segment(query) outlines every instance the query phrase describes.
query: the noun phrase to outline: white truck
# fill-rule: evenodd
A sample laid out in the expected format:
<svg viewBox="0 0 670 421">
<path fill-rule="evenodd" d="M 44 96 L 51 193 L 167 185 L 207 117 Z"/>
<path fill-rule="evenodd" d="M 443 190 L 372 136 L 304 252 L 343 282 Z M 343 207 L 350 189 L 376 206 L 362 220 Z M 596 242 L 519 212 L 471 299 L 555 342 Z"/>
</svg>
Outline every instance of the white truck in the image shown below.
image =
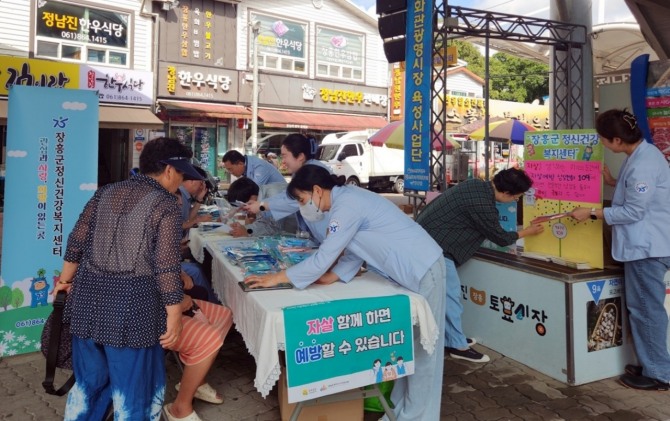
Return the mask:
<svg viewBox="0 0 670 421">
<path fill-rule="evenodd" d="M 339 133 L 326 136 L 323 140 L 317 153 L 317 157 L 331 167 L 335 174 L 345 176 L 347 184 L 365 187 L 372 189 L 380 189 L 391 188 L 398 193 L 404 193 L 404 151 L 383 146 L 373 146 L 369 144 L 368 139 L 374 132 L 364 131 L 354 131 L 345 133 Z"/>
</svg>

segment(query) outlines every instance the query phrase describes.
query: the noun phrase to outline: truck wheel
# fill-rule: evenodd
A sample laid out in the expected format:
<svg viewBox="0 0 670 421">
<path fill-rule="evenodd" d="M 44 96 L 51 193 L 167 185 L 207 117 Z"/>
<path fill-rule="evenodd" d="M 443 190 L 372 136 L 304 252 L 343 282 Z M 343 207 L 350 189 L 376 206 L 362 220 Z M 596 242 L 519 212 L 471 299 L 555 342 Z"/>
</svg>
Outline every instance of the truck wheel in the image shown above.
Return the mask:
<svg viewBox="0 0 670 421">
<path fill-rule="evenodd" d="M 346 181 L 346 184 L 349 185 L 360 187 L 360 183 L 358 179 L 357 178 L 352 176 L 353 177 L 349 177 Z"/>
<path fill-rule="evenodd" d="M 396 193 L 403 194 L 404 190 L 404 178 L 402 177 L 398 177 L 395 181 L 393 187 L 393 189 Z"/>
</svg>

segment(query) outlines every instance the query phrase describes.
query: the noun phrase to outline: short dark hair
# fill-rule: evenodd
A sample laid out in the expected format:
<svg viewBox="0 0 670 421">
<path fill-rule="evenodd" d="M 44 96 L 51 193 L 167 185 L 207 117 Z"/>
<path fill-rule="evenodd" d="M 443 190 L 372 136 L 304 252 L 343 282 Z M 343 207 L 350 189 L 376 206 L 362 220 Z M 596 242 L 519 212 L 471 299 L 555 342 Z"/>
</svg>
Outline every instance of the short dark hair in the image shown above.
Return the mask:
<svg viewBox="0 0 670 421">
<path fill-rule="evenodd" d="M 597 133 L 602 137 L 611 140 L 615 137 L 620 138 L 625 144 L 634 144 L 644 137 L 637 123 L 636 117 L 625 109 L 610 109 L 598 115 L 595 126 Z"/>
<path fill-rule="evenodd" d="M 167 165 L 160 162 L 172 158 L 179 157 L 192 158 L 193 154 L 191 149 L 176 138 L 160 137 L 151 140 L 146 143 L 143 148 L 139 158 L 139 169 L 142 174 L 149 175 L 156 175 L 162 173 Z"/>
<path fill-rule="evenodd" d="M 286 136 L 283 140 L 281 145 L 283 146 L 292 154 L 294 158 L 298 158 L 300 153 L 304 154 L 306 160 L 315 159 L 317 147 L 316 140 L 312 137 L 308 137 L 299 133 L 294 133 Z"/>
<path fill-rule="evenodd" d="M 332 174 L 327 170 L 319 165 L 313 165 L 309 164 L 301 167 L 293 176 L 287 188 L 287 193 L 290 198 L 297 199 L 297 191 L 312 191 L 313 187 L 317 185 L 324 189 L 329 190 L 336 186 L 341 186 L 345 184 L 345 179 L 343 176 L 339 176 Z"/>
<path fill-rule="evenodd" d="M 498 192 L 505 193 L 512 195 L 516 195 L 522 193 L 524 193 L 529 190 L 533 183 L 529 176 L 522 170 L 515 168 L 510 168 L 497 172 L 493 179 L 494 186 Z"/>
<path fill-rule="evenodd" d="M 244 163 L 245 161 L 245 157 L 239 152 L 235 150 L 230 150 L 223 155 L 222 159 L 222 163 L 229 162 L 232 164 Z"/>
<path fill-rule="evenodd" d="M 231 183 L 228 189 L 227 195 L 227 199 L 231 204 L 237 200 L 243 202 L 248 202 L 253 195 L 258 196 L 259 192 L 259 187 L 254 181 L 247 177 L 241 177 Z"/>
</svg>

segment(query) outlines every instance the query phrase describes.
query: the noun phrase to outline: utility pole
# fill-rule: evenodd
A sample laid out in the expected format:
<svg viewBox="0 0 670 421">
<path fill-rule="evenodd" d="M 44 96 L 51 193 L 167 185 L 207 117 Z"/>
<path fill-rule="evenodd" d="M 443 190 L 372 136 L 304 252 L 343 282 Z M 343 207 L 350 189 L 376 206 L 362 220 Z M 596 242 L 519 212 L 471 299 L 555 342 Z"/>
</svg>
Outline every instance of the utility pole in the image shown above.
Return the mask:
<svg viewBox="0 0 670 421">
<path fill-rule="evenodd" d="M 253 74 L 252 89 L 252 102 L 251 141 L 251 145 L 246 146 L 251 149 L 247 151 L 247 155 L 254 155 L 257 149 L 258 112 L 259 81 L 258 78 L 258 48 L 257 41 L 261 25 L 261 21 L 254 21 L 249 23 L 252 30 L 253 35 L 252 39 L 253 63 L 252 76 Z"/>
</svg>

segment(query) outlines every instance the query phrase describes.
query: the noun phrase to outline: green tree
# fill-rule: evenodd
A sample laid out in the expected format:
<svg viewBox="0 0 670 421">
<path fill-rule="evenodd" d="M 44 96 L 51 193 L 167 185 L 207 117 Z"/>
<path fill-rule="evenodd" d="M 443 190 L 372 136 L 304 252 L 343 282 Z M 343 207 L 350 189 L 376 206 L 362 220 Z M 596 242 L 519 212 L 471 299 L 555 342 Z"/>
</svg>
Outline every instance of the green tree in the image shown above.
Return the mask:
<svg viewBox="0 0 670 421">
<path fill-rule="evenodd" d="M 5 286 L 0 287 L 0 307 L 3 307 L 6 312 L 7 308 L 11 303 L 12 295 L 12 291 L 10 287 L 5 285 Z"/>
<path fill-rule="evenodd" d="M 521 58 L 505 53 L 496 53 L 491 57 L 490 64 L 490 98 L 494 99 L 519 102 L 529 103 L 536 99 L 540 99 L 549 94 L 549 70 L 548 65 L 531 60 Z"/>
<path fill-rule="evenodd" d="M 490 99 L 529 103 L 536 99 L 540 99 L 549 94 L 549 65 L 532 60 L 517 57 L 507 53 L 500 52 L 493 55 L 489 60 L 490 88 Z M 485 59 L 478 48 L 466 41 L 458 40 L 449 41 L 458 47 L 458 58 L 467 62 L 468 69 L 483 79 L 485 78 Z"/>
<path fill-rule="evenodd" d="M 24 296 L 23 291 L 18 288 L 14 288 L 12 291 L 11 303 L 12 307 L 17 308 L 21 307 L 23 304 L 24 300 Z"/>
</svg>

